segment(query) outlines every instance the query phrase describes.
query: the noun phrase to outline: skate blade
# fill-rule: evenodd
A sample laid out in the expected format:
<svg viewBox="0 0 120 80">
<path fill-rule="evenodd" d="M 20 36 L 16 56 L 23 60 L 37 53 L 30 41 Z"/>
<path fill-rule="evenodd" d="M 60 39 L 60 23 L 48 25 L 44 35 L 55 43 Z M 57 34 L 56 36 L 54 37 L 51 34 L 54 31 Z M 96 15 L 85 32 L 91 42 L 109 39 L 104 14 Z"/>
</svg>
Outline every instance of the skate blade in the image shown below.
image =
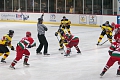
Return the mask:
<svg viewBox="0 0 120 80">
<path fill-rule="evenodd" d="M 50 55 L 43 55 L 43 57 L 50 57 Z"/>
<path fill-rule="evenodd" d="M 15 70 L 15 68 L 13 68 L 9 67 L 10 70 Z"/>
<path fill-rule="evenodd" d="M 31 65 L 22 65 L 25 67 L 29 67 Z"/>
</svg>

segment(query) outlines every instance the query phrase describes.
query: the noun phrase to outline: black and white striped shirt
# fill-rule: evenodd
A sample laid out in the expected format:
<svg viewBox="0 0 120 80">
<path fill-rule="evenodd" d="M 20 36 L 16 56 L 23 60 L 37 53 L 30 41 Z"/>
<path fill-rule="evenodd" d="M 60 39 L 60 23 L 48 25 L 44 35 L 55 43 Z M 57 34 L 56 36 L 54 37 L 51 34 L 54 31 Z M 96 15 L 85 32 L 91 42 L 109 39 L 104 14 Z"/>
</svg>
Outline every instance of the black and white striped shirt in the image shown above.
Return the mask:
<svg viewBox="0 0 120 80">
<path fill-rule="evenodd" d="M 46 30 L 47 32 L 48 28 L 43 24 L 37 23 L 37 30 L 39 35 L 44 35 L 45 33 Z M 43 15 L 41 15 L 41 19 L 43 19 Z"/>
</svg>

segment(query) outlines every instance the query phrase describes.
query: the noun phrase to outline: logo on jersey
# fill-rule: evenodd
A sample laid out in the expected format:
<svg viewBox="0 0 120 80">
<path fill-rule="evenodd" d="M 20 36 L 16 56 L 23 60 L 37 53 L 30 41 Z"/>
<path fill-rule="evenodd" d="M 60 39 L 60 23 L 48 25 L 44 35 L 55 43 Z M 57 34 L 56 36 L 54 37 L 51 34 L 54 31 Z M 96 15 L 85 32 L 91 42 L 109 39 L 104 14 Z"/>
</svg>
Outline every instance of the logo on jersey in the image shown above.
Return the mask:
<svg viewBox="0 0 120 80">
<path fill-rule="evenodd" d="M 51 14 L 50 17 L 50 21 L 52 22 L 56 22 L 56 15 L 55 14 Z"/>
</svg>

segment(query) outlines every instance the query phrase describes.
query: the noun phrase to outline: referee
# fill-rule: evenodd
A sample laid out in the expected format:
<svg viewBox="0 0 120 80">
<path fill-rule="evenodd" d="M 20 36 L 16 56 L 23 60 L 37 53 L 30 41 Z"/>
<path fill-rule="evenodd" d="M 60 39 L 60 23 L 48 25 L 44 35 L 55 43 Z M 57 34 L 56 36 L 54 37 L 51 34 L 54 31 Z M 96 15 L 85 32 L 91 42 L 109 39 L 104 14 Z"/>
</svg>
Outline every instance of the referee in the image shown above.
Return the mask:
<svg viewBox="0 0 120 80">
<path fill-rule="evenodd" d="M 43 54 L 46 55 L 51 55 L 49 54 L 48 53 L 48 44 L 47 40 L 45 36 L 45 31 L 49 30 L 48 29 L 43 23 L 42 25 L 43 21 L 44 12 L 41 17 L 42 18 L 38 18 L 37 29 L 38 33 L 37 37 L 38 35 L 38 39 L 40 43 L 37 49 L 36 50 L 37 55 L 38 54 L 42 54 L 41 49 L 42 51 L 42 49 L 44 45 L 44 49 Z"/>
</svg>

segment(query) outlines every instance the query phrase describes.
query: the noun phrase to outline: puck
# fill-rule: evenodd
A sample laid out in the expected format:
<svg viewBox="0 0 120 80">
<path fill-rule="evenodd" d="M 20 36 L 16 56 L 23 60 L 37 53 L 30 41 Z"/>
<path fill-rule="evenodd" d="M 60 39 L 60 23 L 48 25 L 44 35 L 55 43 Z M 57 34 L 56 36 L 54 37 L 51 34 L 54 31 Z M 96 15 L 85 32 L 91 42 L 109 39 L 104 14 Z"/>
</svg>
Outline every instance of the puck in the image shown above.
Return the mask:
<svg viewBox="0 0 120 80">
<path fill-rule="evenodd" d="M 63 54 L 62 52 L 61 54 Z"/>
</svg>

